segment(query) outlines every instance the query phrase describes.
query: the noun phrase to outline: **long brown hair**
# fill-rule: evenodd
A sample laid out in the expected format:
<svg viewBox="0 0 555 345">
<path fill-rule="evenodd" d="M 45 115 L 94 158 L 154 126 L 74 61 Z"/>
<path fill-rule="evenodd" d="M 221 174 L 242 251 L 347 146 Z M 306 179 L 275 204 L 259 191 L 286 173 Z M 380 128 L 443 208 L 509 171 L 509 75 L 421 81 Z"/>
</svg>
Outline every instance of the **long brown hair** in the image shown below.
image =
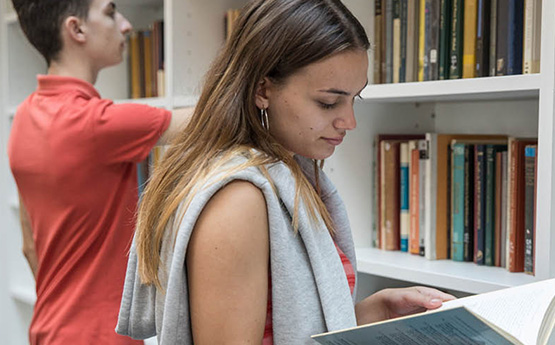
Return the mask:
<svg viewBox="0 0 555 345">
<path fill-rule="evenodd" d="M 268 134 L 261 124 L 259 112 L 255 104 L 255 95 L 258 82 L 267 77 L 275 83 L 285 83 L 287 78 L 305 66 L 340 52 L 357 49 L 365 50 L 369 49 L 369 42 L 362 26 L 339 0 L 252 0 L 244 7 L 230 39 L 207 73 L 204 86 L 190 123 L 177 137 L 157 168 L 144 192 L 138 214 L 136 243 L 141 281 L 146 284 L 154 284 L 159 288 L 158 270 L 160 263 L 160 253 L 165 231 L 175 231 L 192 198 L 220 162 L 238 153 L 247 153 L 252 147 L 263 154 L 249 156 L 246 166 L 262 166 L 269 163 L 280 161 L 289 166 L 296 181 L 296 210 L 300 197 L 308 206 L 311 218 L 316 219 L 318 213 L 332 232 L 333 225 L 327 209 L 290 154 Z M 296 229 L 298 216 L 295 210 L 292 223 Z"/>
</svg>

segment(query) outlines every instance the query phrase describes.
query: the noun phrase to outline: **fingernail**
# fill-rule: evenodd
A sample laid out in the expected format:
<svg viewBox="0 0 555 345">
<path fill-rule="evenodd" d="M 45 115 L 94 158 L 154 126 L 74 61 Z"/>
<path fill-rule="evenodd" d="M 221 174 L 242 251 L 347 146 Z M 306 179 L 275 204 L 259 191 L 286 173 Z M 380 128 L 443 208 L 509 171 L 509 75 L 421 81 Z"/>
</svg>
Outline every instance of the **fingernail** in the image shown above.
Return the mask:
<svg viewBox="0 0 555 345">
<path fill-rule="evenodd" d="M 439 299 L 432 299 L 430 302 L 430 303 L 435 304 L 440 304 L 443 302 Z"/>
</svg>

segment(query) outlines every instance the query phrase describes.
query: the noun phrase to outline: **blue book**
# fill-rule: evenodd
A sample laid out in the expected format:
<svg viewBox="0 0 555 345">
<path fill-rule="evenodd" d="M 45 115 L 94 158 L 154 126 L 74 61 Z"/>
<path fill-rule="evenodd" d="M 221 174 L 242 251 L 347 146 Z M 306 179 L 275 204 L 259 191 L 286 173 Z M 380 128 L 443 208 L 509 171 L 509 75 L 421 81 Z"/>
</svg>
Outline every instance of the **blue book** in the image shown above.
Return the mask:
<svg viewBox="0 0 555 345">
<path fill-rule="evenodd" d="M 507 58 L 507 74 L 509 75 L 522 74 L 523 42 L 523 35 L 524 1 L 522 0 L 509 0 L 508 18 L 509 16 L 508 25 L 508 35 Z"/>
<path fill-rule="evenodd" d="M 452 146 L 452 161 L 451 172 L 452 176 L 451 185 L 451 258 L 455 261 L 464 261 L 464 218 L 465 214 L 464 210 L 465 202 L 464 187 L 465 179 L 465 143 L 454 143 Z"/>
<path fill-rule="evenodd" d="M 410 225 L 409 202 L 409 178 L 409 164 L 410 156 L 408 150 L 408 142 L 404 142 L 400 144 L 400 247 L 401 251 L 406 252 L 408 251 L 409 239 Z"/>
</svg>

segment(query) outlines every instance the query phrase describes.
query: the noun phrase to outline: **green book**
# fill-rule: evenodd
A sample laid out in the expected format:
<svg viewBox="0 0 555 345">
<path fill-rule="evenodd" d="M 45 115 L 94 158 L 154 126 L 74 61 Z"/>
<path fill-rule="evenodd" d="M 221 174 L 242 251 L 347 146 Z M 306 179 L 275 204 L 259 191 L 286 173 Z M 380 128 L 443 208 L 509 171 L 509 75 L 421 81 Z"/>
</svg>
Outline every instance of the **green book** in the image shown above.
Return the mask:
<svg viewBox="0 0 555 345">
<path fill-rule="evenodd" d="M 441 0 L 440 7 L 440 31 L 439 54 L 439 79 L 444 80 L 449 79 L 449 62 L 450 52 L 451 30 L 451 17 L 452 13 L 451 9 L 451 0 Z"/>
<path fill-rule="evenodd" d="M 449 75 L 450 79 L 458 79 L 462 78 L 463 64 L 462 58 L 464 37 L 464 4 L 463 0 L 452 0 L 451 29 L 450 56 L 450 66 Z"/>
</svg>

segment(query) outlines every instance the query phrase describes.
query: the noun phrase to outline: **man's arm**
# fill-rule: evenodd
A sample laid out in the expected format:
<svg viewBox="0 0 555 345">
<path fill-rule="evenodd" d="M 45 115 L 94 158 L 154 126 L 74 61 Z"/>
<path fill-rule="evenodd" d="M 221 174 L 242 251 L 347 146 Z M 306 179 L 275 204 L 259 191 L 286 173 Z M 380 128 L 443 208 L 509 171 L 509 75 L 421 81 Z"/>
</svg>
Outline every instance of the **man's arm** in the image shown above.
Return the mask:
<svg viewBox="0 0 555 345">
<path fill-rule="evenodd" d="M 38 266 L 38 261 L 36 253 L 34 240 L 30 221 L 29 216 L 21 198 L 19 195 L 19 210 L 20 220 L 22 232 L 23 246 L 22 251 L 28 262 L 34 277 L 36 279 L 37 270 Z"/>
<path fill-rule="evenodd" d="M 168 128 L 162 135 L 158 141 L 156 145 L 164 145 L 169 143 L 177 133 L 181 131 L 188 123 L 194 111 L 194 107 L 188 107 L 184 108 L 180 108 L 172 110 L 172 115 L 170 124 Z"/>
</svg>

